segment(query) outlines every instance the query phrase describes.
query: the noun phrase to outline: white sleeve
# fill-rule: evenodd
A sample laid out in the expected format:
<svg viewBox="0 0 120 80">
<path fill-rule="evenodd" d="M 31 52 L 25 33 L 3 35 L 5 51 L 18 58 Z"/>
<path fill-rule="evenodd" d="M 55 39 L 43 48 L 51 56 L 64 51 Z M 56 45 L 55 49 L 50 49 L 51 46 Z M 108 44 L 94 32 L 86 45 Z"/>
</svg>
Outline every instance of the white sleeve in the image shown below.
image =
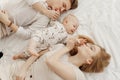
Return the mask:
<svg viewBox="0 0 120 80">
<path fill-rule="evenodd" d="M 80 71 L 80 69 L 74 69 L 76 76 L 76 80 L 86 80 L 84 75 L 83 72 Z"/>
<path fill-rule="evenodd" d="M 49 21 L 49 19 L 45 16 L 39 16 L 41 17 L 37 16 L 41 19 L 39 19 L 31 24 L 30 27 L 29 25 L 27 29 L 26 30 L 23 26 L 19 26 L 18 31 L 17 29 L 16 35 L 22 37 L 23 39 L 27 39 L 31 38 L 31 35 L 34 34 L 35 31 L 40 30 L 44 28 L 48 25 Z"/>
<path fill-rule="evenodd" d="M 15 32 L 16 36 L 18 36 L 24 39 L 27 39 L 31 38 L 32 31 L 29 29 L 24 29 L 23 27 L 19 27 L 16 33 Z"/>
<path fill-rule="evenodd" d="M 41 43 L 42 43 L 44 39 L 43 36 L 45 35 L 43 35 L 41 30 L 38 30 L 34 31 L 34 32 L 31 37 L 34 41 Z"/>
<path fill-rule="evenodd" d="M 72 66 L 72 67 L 74 71 L 76 76 L 76 80 L 86 80 L 84 75 L 82 71 L 77 67 L 73 65 Z"/>
<path fill-rule="evenodd" d="M 26 0 L 26 2 L 30 5 L 32 5 L 36 3 L 42 1 L 40 0 Z"/>
</svg>

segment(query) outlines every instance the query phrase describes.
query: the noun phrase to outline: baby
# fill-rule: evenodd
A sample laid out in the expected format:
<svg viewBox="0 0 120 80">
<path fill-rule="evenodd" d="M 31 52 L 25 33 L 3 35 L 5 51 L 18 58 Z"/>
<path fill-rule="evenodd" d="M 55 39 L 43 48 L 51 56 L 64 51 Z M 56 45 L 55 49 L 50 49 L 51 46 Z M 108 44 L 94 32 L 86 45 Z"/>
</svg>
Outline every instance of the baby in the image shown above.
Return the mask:
<svg viewBox="0 0 120 80">
<path fill-rule="evenodd" d="M 67 15 L 63 20 L 62 23 L 61 23 L 57 21 L 53 22 L 52 26 L 50 26 L 44 29 L 36 31 L 35 33 L 34 31 L 35 34 L 31 36 L 31 39 L 29 43 L 28 48 L 25 52 L 18 54 L 13 57 L 13 59 L 17 59 L 22 57 L 25 56 L 23 57 L 27 56 L 26 57 L 33 55 L 35 56 L 39 56 L 38 53 L 40 51 L 46 49 L 50 46 L 54 45 L 55 44 L 64 42 L 64 41 L 68 36 L 69 34 L 73 34 L 75 32 L 79 25 L 79 21 L 78 20 L 73 14 L 71 14 Z"/>
</svg>

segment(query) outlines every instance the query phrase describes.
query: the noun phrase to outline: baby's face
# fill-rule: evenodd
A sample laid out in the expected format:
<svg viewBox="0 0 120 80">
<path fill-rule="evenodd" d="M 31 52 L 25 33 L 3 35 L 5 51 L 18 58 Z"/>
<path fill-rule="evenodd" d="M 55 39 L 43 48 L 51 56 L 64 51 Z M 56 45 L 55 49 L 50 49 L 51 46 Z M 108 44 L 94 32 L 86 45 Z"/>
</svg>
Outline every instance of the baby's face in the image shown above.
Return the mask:
<svg viewBox="0 0 120 80">
<path fill-rule="evenodd" d="M 79 25 L 79 21 L 78 20 L 74 15 L 70 14 L 64 18 L 63 23 L 64 26 L 68 34 L 73 34 L 75 32 Z"/>
</svg>

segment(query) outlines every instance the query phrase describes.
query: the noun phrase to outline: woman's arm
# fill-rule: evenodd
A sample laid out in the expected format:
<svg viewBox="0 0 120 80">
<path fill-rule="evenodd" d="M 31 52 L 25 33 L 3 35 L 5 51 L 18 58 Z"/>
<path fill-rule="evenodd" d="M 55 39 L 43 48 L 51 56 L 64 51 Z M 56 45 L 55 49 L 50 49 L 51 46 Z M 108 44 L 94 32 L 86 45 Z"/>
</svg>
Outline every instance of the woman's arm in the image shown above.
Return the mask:
<svg viewBox="0 0 120 80">
<path fill-rule="evenodd" d="M 39 53 L 40 55 L 36 57 L 37 56 L 31 56 L 22 66 L 19 73 L 17 74 L 16 79 L 17 80 L 24 80 L 26 75 L 27 71 L 32 64 L 34 62 L 40 57 L 44 54 L 50 50 L 47 49 L 43 51 L 42 51 Z"/>
<path fill-rule="evenodd" d="M 71 66 L 67 65 L 66 65 L 60 61 L 60 59 L 63 55 L 67 53 L 72 49 L 73 49 L 75 42 L 76 41 L 71 40 L 70 39 L 68 43 L 67 41 L 67 46 L 63 48 L 58 51 L 53 55 L 48 58 L 47 58 L 46 62 L 49 67 L 57 74 L 62 78 L 65 80 L 75 80 L 76 78 L 75 74 Z"/>
</svg>

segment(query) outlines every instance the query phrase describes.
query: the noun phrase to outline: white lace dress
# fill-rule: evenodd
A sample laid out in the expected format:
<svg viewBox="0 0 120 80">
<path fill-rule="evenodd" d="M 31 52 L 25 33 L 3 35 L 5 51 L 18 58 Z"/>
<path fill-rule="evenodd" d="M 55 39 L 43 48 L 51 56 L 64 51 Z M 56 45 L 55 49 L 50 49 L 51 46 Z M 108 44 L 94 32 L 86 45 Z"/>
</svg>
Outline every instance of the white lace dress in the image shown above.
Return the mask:
<svg viewBox="0 0 120 80">
<path fill-rule="evenodd" d="M 38 52 L 49 47 L 50 46 L 52 46 L 58 43 L 63 43 L 68 36 L 68 34 L 65 29 L 64 27 L 60 22 L 56 21 L 55 22 L 54 21 L 52 25 L 47 27 L 47 28 L 41 30 L 35 31 L 33 35 L 32 34 L 32 39 L 37 42 L 36 46 L 38 47 L 35 49 L 37 53 Z"/>
</svg>

